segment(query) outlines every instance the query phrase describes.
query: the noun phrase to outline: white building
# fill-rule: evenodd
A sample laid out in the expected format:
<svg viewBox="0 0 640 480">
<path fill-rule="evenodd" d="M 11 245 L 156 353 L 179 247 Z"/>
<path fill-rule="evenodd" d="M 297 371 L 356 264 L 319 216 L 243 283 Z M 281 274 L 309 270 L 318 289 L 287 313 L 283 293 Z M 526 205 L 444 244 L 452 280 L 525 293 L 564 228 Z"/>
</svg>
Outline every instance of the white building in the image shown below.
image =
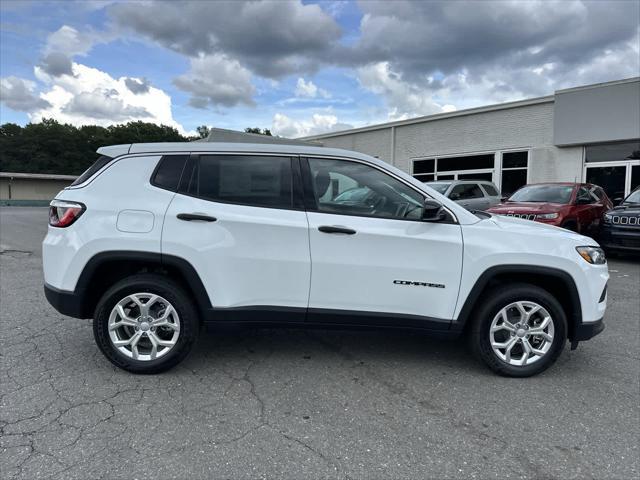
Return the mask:
<svg viewBox="0 0 640 480">
<path fill-rule="evenodd" d="M 556 91 L 554 95 L 526 100 L 439 114 L 302 138 L 319 142 L 326 146 L 358 151 L 383 159 L 422 180 L 478 178 L 492 180 L 507 195 L 526 183 L 561 181 L 585 181 L 601 185 L 613 200 L 622 197 L 640 184 L 640 78 L 629 79 Z"/>
</svg>

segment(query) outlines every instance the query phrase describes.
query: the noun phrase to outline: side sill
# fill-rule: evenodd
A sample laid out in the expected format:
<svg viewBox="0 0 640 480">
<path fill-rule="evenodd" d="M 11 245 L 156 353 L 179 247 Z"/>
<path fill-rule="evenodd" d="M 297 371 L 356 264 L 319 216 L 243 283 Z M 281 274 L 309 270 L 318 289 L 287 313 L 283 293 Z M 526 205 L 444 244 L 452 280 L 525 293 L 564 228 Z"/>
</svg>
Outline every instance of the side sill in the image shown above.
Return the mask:
<svg viewBox="0 0 640 480">
<path fill-rule="evenodd" d="M 203 319 L 209 326 L 225 326 L 276 327 L 280 326 L 300 328 L 375 329 L 402 329 L 421 330 L 445 337 L 453 337 L 458 336 L 459 332 L 449 330 L 452 321 L 414 315 L 361 311 L 326 309 L 267 306 L 253 306 L 249 307 L 219 308 L 208 309 Z"/>
</svg>

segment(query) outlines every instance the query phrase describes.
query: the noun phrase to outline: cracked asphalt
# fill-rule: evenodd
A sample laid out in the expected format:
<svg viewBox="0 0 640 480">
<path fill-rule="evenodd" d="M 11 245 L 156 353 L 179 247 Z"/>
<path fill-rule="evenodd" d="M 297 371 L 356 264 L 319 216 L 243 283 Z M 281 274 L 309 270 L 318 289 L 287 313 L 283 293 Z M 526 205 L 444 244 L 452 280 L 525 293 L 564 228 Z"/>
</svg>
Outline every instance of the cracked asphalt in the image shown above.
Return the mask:
<svg viewBox="0 0 640 480">
<path fill-rule="evenodd" d="M 463 343 L 436 341 L 414 333 L 278 330 L 204 331 L 196 350 L 178 368 L 158 376 L 136 376 L 116 369 L 100 354 L 93 340 L 90 322 L 63 317 L 48 305 L 43 295 L 40 244 L 46 230 L 46 208 L 0 208 L 0 321 L 1 327 L 0 474 L 3 479 L 58 478 L 62 479 L 281 478 L 438 478 L 573 478 L 626 479 L 639 477 L 640 395 L 640 260 L 611 259 L 610 301 L 604 333 L 570 353 L 568 347 L 555 366 L 542 375 L 528 379 L 499 378 L 470 357 Z"/>
</svg>

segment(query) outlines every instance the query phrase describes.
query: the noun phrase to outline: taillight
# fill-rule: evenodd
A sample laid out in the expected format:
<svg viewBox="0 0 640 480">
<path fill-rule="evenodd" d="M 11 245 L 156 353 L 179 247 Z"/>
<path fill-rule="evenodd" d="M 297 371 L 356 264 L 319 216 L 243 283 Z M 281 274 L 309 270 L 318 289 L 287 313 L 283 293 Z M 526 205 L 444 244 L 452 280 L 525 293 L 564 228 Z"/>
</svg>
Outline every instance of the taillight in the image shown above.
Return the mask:
<svg viewBox="0 0 640 480">
<path fill-rule="evenodd" d="M 55 227 L 61 227 L 59 228 L 67 227 L 75 222 L 82 214 L 86 209 L 84 205 L 80 203 L 60 200 L 54 200 L 50 202 L 49 217 L 49 225 Z"/>
</svg>

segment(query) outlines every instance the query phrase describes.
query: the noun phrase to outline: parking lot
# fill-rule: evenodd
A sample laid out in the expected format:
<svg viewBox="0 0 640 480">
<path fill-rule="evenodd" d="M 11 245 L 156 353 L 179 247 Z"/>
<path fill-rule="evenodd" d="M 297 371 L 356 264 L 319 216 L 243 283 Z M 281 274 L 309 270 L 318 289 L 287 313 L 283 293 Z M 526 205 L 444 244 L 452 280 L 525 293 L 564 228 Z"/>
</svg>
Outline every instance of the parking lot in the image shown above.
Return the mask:
<svg viewBox="0 0 640 480">
<path fill-rule="evenodd" d="M 609 306 L 604 333 L 570 353 L 568 346 L 556 365 L 540 376 L 523 380 L 497 377 L 471 357 L 463 343 L 436 341 L 415 333 L 276 330 L 204 331 L 196 351 L 176 369 L 158 376 L 136 376 L 115 368 L 101 355 L 93 341 L 91 321 L 66 318 L 50 307 L 43 296 L 40 244 L 46 230 L 46 208 L 0 208 L 1 426 L 0 466 L 2 478 L 154 478 L 514 478 L 637 478 L 640 473 L 640 342 L 640 260 L 616 259 L 610 260 Z"/>
</svg>

